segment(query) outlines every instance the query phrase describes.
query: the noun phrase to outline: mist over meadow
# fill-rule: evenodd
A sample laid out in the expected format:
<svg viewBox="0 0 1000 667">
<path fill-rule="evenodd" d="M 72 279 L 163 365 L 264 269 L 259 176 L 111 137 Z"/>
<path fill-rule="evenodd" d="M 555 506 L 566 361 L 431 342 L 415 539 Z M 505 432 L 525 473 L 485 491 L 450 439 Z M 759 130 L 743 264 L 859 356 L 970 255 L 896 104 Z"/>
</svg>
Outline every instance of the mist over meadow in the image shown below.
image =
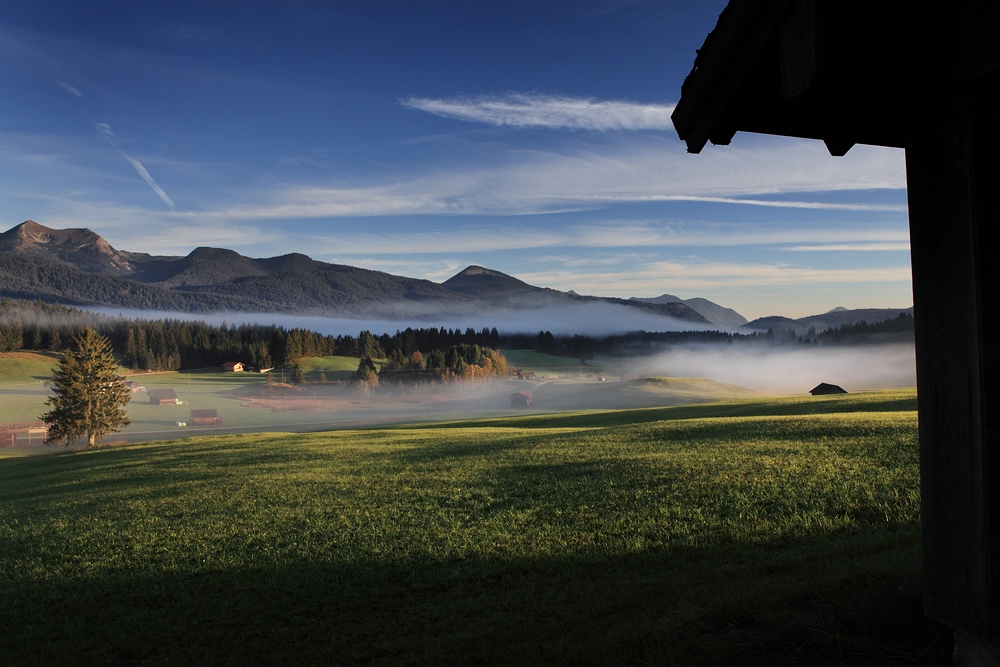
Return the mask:
<svg viewBox="0 0 1000 667">
<path fill-rule="evenodd" d="M 896 343 L 876 345 L 834 346 L 797 345 L 785 346 L 743 345 L 706 345 L 676 346 L 656 355 L 631 361 L 636 371 L 665 376 L 706 378 L 763 392 L 781 394 L 801 394 L 824 382 L 838 385 L 850 392 L 867 390 L 912 387 L 916 385 L 914 344 Z"/>
<path fill-rule="evenodd" d="M 913 343 L 838 346 L 830 345 L 772 345 L 761 343 L 730 345 L 697 344 L 664 346 L 663 351 L 620 360 L 620 365 L 630 368 L 636 376 L 658 376 L 704 378 L 768 393 L 783 394 L 802 394 L 821 382 L 840 385 L 848 391 L 857 391 L 916 386 Z M 514 312 L 503 310 L 431 321 L 419 318 L 405 320 L 347 319 L 281 314 L 217 313 L 205 316 L 182 313 L 96 308 L 98 312 L 132 318 L 198 320 L 214 324 L 274 324 L 287 328 L 309 329 L 325 335 L 356 335 L 363 329 L 378 335 L 408 328 L 443 327 L 453 329 L 495 327 L 503 334 L 549 332 L 557 336 L 580 334 L 595 337 L 614 335 L 638 330 L 657 331 L 699 330 L 698 326 L 612 304 L 581 304 L 563 307 Z"/>
</svg>

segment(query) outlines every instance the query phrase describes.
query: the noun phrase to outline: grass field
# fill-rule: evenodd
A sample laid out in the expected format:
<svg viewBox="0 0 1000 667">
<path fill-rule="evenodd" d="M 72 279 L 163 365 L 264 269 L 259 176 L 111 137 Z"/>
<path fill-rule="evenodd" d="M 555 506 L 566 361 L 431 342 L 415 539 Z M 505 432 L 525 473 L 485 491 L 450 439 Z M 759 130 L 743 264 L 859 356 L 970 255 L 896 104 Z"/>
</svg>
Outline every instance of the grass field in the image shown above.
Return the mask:
<svg viewBox="0 0 1000 667">
<path fill-rule="evenodd" d="M 58 355 L 51 353 L 19 352 L 0 352 L 0 385 L 20 385 L 24 384 L 39 385 L 46 379 L 50 378 L 52 374 L 52 369 L 57 365 Z"/>
<path fill-rule="evenodd" d="M 326 357 L 311 357 L 303 359 L 299 364 L 308 381 L 319 381 L 321 373 L 325 374 L 328 380 L 339 380 L 346 379 L 352 374 L 357 371 L 360 359 L 355 357 L 333 356 Z"/>
<path fill-rule="evenodd" d="M 512 368 L 534 371 L 539 375 L 550 374 L 562 376 L 578 376 L 600 372 L 600 370 L 581 364 L 579 359 L 549 355 L 531 350 L 503 350 L 502 352 Z"/>
<path fill-rule="evenodd" d="M 693 664 L 946 664 L 949 639 L 921 617 L 915 393 L 899 391 L 821 399 L 805 398 L 513 418 L 330 433 L 229 436 L 151 443 L 0 461 L 0 663 L 7 665 L 114 664 L 386 664 L 391 665 L 526 664 L 665 665 Z"/>
</svg>

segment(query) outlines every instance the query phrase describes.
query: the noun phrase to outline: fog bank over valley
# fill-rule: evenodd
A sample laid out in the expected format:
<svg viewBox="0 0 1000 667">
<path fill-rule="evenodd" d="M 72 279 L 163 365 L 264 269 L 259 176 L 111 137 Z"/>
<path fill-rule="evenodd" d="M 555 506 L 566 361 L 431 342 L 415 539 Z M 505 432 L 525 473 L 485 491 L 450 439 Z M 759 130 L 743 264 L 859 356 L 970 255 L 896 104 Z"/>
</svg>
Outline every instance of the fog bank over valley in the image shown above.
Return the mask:
<svg viewBox="0 0 1000 667">
<path fill-rule="evenodd" d="M 639 330 L 656 331 L 683 331 L 720 330 L 718 326 L 694 324 L 620 305 L 605 303 L 588 303 L 533 309 L 510 310 L 501 308 L 481 313 L 456 313 L 431 319 L 429 314 L 414 313 L 410 318 L 393 320 L 373 318 L 351 319 L 272 313 L 224 312 L 205 314 L 92 307 L 86 309 L 114 316 L 120 314 L 127 318 L 195 320 L 218 326 L 224 322 L 228 324 L 275 324 L 287 329 L 296 328 L 309 329 L 325 335 L 357 335 L 360 330 L 368 330 L 375 334 L 390 333 L 410 327 L 415 329 L 432 327 L 464 330 L 470 327 L 477 330 L 483 327 L 496 328 L 503 333 L 537 333 L 544 330 L 557 335 L 573 335 L 606 336 Z"/>
<path fill-rule="evenodd" d="M 657 355 L 632 360 L 636 372 L 661 376 L 705 378 L 762 392 L 780 394 L 803 394 L 822 382 L 839 385 L 849 392 L 857 391 L 909 387 L 916 386 L 914 345 L 901 343 L 897 344 L 850 346 L 811 346 L 720 345 L 676 346 Z"/>
</svg>

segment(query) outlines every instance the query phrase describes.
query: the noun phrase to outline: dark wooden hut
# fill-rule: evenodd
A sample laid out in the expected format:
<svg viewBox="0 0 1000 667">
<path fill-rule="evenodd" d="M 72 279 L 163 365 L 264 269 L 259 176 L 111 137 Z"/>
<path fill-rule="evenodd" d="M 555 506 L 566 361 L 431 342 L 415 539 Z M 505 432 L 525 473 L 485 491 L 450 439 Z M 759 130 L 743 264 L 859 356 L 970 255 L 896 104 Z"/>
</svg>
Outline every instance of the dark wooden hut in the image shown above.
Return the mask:
<svg viewBox="0 0 1000 667">
<path fill-rule="evenodd" d="M 533 398 L 533 393 L 527 390 L 523 390 L 514 394 L 510 397 L 511 407 L 518 408 L 525 408 L 529 407 Z"/>
<path fill-rule="evenodd" d="M 153 389 L 148 391 L 151 405 L 156 405 L 177 404 L 178 402 L 177 396 L 174 389 L 170 388 L 163 389 Z"/>
<path fill-rule="evenodd" d="M 826 383 L 821 383 L 808 392 L 813 395 L 847 394 L 848 392 L 841 387 L 840 386 Z"/>
<path fill-rule="evenodd" d="M 691 152 L 698 153 L 707 142 L 726 145 L 738 130 L 823 140 L 833 156 L 843 155 L 858 143 L 905 148 L 910 226 L 919 416 L 925 613 L 956 629 L 956 664 L 1000 664 L 1000 374 L 997 338 L 1000 310 L 1000 282 L 990 278 L 989 262 L 998 243 L 988 230 L 999 226 L 1000 132 L 996 102 L 1000 97 L 1000 5 L 996 0 L 954 0 L 948 3 L 902 0 L 731 0 L 699 52 L 673 115 L 674 125 Z"/>
<path fill-rule="evenodd" d="M 191 411 L 190 423 L 194 426 L 209 426 L 222 424 L 222 419 L 218 416 L 217 409 L 195 409 Z"/>
</svg>

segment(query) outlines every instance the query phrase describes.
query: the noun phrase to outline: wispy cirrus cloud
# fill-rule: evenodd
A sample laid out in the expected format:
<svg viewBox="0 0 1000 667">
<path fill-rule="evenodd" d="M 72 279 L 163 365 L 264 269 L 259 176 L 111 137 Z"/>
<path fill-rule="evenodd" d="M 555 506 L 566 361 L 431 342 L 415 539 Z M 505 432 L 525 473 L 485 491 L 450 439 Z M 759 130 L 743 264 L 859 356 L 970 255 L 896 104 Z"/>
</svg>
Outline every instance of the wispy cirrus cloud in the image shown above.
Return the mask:
<svg viewBox="0 0 1000 667">
<path fill-rule="evenodd" d="M 785 250 L 797 252 L 824 252 L 835 251 L 862 252 L 907 251 L 911 250 L 909 242 L 877 242 L 875 243 L 853 243 L 810 245 L 801 245 L 785 248 Z"/>
<path fill-rule="evenodd" d="M 82 93 L 76 88 L 62 81 L 57 81 L 58 85 L 66 92 L 75 97 L 79 99 L 83 97 Z"/>
<path fill-rule="evenodd" d="M 811 285 L 894 283 L 909 284 L 910 270 L 907 266 L 848 269 L 841 268 L 833 269 L 776 264 L 761 264 L 742 262 L 654 260 L 635 265 L 625 276 L 619 271 L 589 271 L 584 274 L 570 268 L 521 273 L 518 277 L 532 284 L 567 289 L 570 284 L 577 292 L 601 294 L 612 283 L 617 291 L 630 290 L 634 293 L 655 293 L 665 285 L 677 290 L 703 290 L 723 286 L 729 289 L 736 287 L 792 286 Z"/>
<path fill-rule="evenodd" d="M 293 219 L 414 215 L 526 215 L 607 208 L 621 204 L 687 201 L 763 207 L 903 213 L 905 205 L 766 199 L 761 196 L 876 189 L 902 189 L 906 183 L 901 151 L 860 145 L 843 158 L 830 158 L 820 143 L 795 140 L 775 140 L 762 147 L 708 151 L 694 158 L 686 154 L 680 141 L 646 137 L 643 141 L 616 141 L 609 145 L 592 145 L 559 152 L 511 151 L 492 164 L 444 168 L 370 185 L 289 185 L 266 192 L 255 202 L 224 206 L 196 214 L 200 217 L 239 219 Z"/>
<path fill-rule="evenodd" d="M 312 250 L 345 261 L 354 256 L 368 257 L 376 247 L 382 257 L 380 266 L 387 266 L 408 256 L 432 254 L 468 253 L 555 248 L 690 248 L 708 248 L 770 245 L 785 250 L 909 250 L 907 229 L 898 225 L 841 224 L 833 228 L 804 226 L 778 227 L 748 223 L 683 225 L 664 221 L 609 220 L 603 222 L 537 226 L 511 225 L 507 223 L 466 225 L 456 228 L 421 230 L 407 228 L 405 232 L 339 232 L 334 236 L 313 238 L 310 243 Z M 564 264 L 567 260 L 561 259 L 555 263 Z"/>
<path fill-rule="evenodd" d="M 538 94 L 511 92 L 501 95 L 459 96 L 446 99 L 411 97 L 400 101 L 403 106 L 443 117 L 498 126 L 582 130 L 603 132 L 616 131 L 669 130 L 672 126 L 670 115 L 674 109 L 673 105 Z"/>
<path fill-rule="evenodd" d="M 139 175 L 162 201 L 168 205 L 172 210 L 175 209 L 175 204 L 167 195 L 163 189 L 159 186 L 139 160 L 133 158 L 120 149 L 116 140 L 113 132 L 108 124 L 95 122 L 94 126 L 98 133 L 130 163 Z"/>
</svg>

